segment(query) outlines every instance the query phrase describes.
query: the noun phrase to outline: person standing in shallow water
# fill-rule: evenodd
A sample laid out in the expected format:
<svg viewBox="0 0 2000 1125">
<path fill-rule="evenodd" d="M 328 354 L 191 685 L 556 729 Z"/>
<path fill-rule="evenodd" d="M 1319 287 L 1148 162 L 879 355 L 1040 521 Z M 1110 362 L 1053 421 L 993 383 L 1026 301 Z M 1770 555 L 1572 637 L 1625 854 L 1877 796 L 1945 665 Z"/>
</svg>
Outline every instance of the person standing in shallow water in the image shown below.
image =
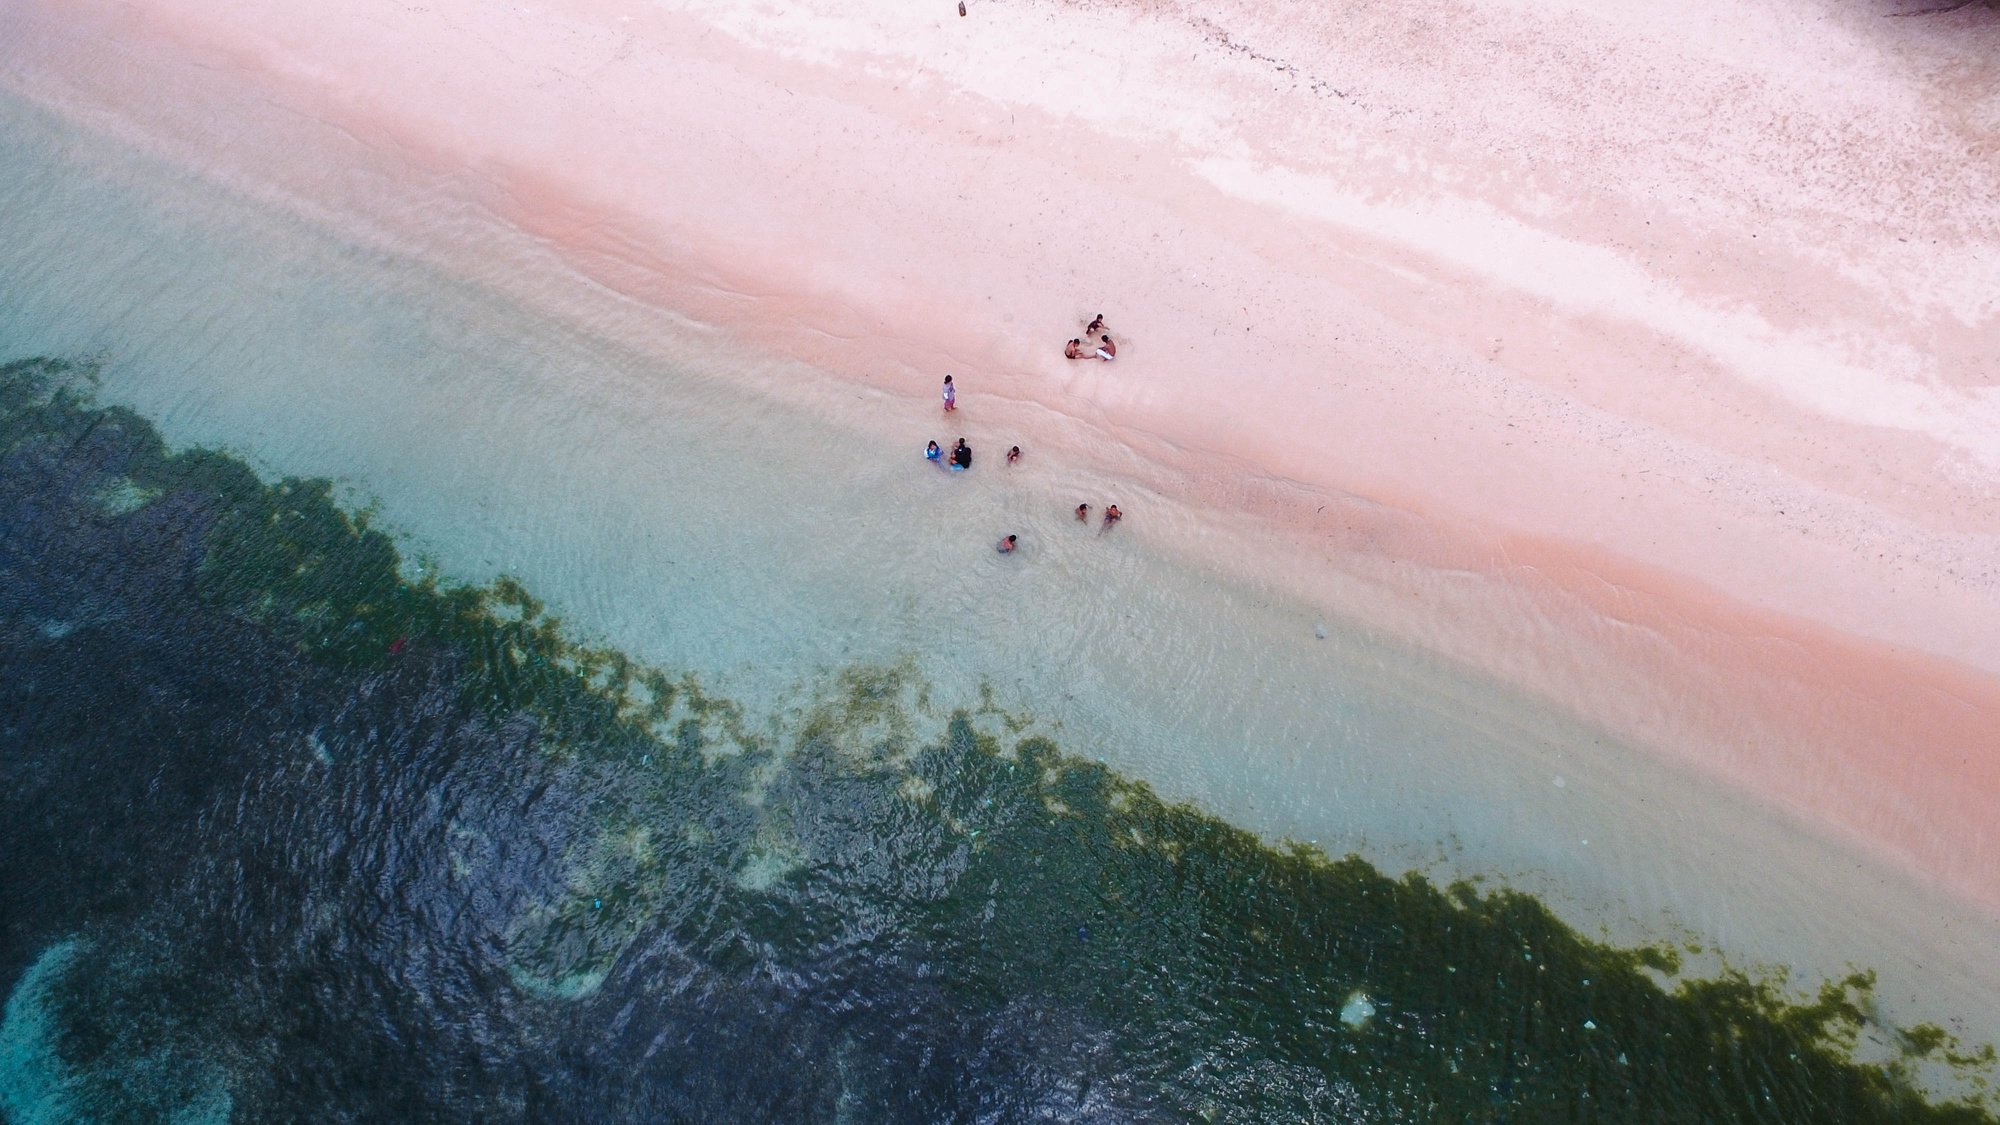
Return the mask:
<svg viewBox="0 0 2000 1125">
<path fill-rule="evenodd" d="M 943 382 L 942 395 L 945 412 L 951 412 L 955 410 L 956 393 L 952 375 L 946 375 Z"/>
<path fill-rule="evenodd" d="M 1103 515 L 1102 530 L 1108 530 L 1123 517 L 1117 505 L 1112 504 L 1105 509 Z"/>
</svg>

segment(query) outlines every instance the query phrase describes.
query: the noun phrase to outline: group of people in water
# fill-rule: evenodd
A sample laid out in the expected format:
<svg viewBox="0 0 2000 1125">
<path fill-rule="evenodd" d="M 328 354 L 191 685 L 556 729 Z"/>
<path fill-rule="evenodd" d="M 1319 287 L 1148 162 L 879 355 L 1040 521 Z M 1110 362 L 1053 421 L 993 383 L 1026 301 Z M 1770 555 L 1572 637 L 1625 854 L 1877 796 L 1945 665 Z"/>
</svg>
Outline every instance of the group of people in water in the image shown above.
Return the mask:
<svg viewBox="0 0 2000 1125">
<path fill-rule="evenodd" d="M 972 462 L 972 452 L 965 439 L 961 437 L 957 441 L 947 462 L 938 443 L 934 440 L 928 442 L 924 455 L 926 460 L 943 465 L 952 471 L 962 471 L 969 468 Z M 1011 446 L 1006 456 L 1007 463 L 1011 465 L 1020 459 L 1022 453 L 1020 446 Z"/>
<path fill-rule="evenodd" d="M 964 438 L 960 436 L 947 455 L 936 440 L 929 441 L 924 452 L 925 459 L 952 472 L 961 472 L 970 468 L 973 461 L 972 449 Z M 1104 328 L 1104 317 L 1099 313 L 1086 328 L 1086 335 L 1098 335 L 1102 344 L 1095 349 L 1095 357 L 1108 362 L 1116 357 L 1116 346 Z M 950 414 L 956 411 L 956 387 L 952 376 L 948 375 L 943 380 L 942 395 L 945 413 Z M 1123 517 L 1116 503 L 1103 509 L 1100 531 L 1107 531 Z M 999 553 L 1012 554 L 1019 545 L 1019 535 L 1009 533 L 995 545 Z M 1080 351 L 1084 346 L 1082 338 L 1071 339 L 1065 350 L 1067 358 L 1090 358 Z M 1087 524 L 1090 517 L 1090 504 L 1081 502 L 1074 510 L 1076 521 Z M 1008 449 L 1005 459 L 1010 466 L 1022 457 L 1022 449 L 1016 444 Z"/>
<path fill-rule="evenodd" d="M 947 461 L 938 443 L 934 439 L 928 442 L 924 455 L 928 461 L 942 465 L 954 472 L 969 469 L 972 463 L 972 450 L 962 436 L 957 441 Z M 1008 459 L 1010 464 L 1020 457 L 1019 446 L 1010 448 Z"/>
</svg>

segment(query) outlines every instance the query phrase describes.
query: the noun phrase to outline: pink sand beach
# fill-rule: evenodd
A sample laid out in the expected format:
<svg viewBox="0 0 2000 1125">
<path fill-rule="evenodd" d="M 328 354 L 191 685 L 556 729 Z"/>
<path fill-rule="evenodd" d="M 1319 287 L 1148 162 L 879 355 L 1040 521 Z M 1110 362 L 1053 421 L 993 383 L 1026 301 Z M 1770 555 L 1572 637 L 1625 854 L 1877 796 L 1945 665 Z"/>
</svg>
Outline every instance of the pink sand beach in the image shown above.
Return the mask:
<svg viewBox="0 0 2000 1125">
<path fill-rule="evenodd" d="M 973 0 L 962 19 L 952 3 L 550 0 L 529 4 L 349 0 L 333 11 L 288 0 L 22 0 L 0 15 L 7 81 L 53 106 L 301 207 L 397 233 L 389 183 L 362 169 L 340 178 L 289 146 L 287 119 L 329 123 L 402 176 L 440 182 L 549 246 L 583 276 L 634 301 L 935 412 L 938 372 L 961 371 L 961 407 L 999 399 L 1037 412 L 1031 450 L 1115 467 L 1173 499 L 1239 514 L 1243 537 L 1172 544 L 1513 685 L 1897 867 L 1990 916 L 2000 911 L 2000 211 L 2000 25 L 1981 9 L 1902 20 L 1878 3 L 1523 4 L 1499 0 L 1416 7 Z M 1120 348 L 1116 363 L 1064 360 L 1061 347 L 1100 311 Z"/>
</svg>

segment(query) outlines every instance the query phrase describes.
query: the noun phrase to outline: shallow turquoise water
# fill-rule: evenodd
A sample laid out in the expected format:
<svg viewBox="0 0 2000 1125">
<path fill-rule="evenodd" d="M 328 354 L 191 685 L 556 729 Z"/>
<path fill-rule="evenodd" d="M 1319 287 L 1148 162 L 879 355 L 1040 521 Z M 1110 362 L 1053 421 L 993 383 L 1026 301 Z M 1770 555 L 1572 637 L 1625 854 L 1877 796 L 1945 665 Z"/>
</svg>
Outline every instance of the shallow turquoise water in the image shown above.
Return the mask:
<svg viewBox="0 0 2000 1125">
<path fill-rule="evenodd" d="M 1890 1033 L 1888 1065 L 1847 1061 L 1867 1023 L 1868 978 L 1829 984 L 1809 1006 L 1739 976 L 1677 982 L 1674 950 L 1619 950 L 1580 938 L 1528 897 L 1387 877 L 1361 860 L 1268 844 L 1028 733 L 1018 717 L 986 707 L 926 722 L 921 675 L 857 667 L 825 685 L 788 728 L 612 650 L 579 648 L 512 582 L 485 591 L 407 577 L 390 540 L 335 504 L 324 481 L 265 482 L 226 454 L 168 451 L 143 418 L 93 407 L 86 369 L 44 361 L 0 369 L 0 522 L 8 531 L 0 565 L 0 843 L 6 856 L 0 969 L 14 982 L 0 1027 L 1 1103 L 10 1118 L 751 1120 L 1982 1121 L 1983 1110 L 1927 1105 L 1904 1084 L 1918 1061 L 1953 1049 L 1936 1028 Z"/>
</svg>

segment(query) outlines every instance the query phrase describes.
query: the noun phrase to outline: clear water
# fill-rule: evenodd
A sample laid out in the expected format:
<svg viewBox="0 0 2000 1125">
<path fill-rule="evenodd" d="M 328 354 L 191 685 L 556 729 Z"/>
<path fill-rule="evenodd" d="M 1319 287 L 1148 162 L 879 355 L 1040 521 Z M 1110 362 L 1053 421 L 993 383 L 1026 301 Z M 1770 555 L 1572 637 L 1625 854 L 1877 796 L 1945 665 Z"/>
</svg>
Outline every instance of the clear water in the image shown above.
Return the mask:
<svg viewBox="0 0 2000 1125">
<path fill-rule="evenodd" d="M 265 476 L 326 476 L 406 553 L 397 622 L 432 621 L 427 579 L 477 583 L 511 575 L 568 622 L 560 641 L 390 629 L 330 569 L 326 589 L 292 605 L 256 551 L 232 557 L 209 536 L 274 495 L 202 490 L 115 441 L 17 445 L 6 498 L 7 869 L 3 1110 L 17 1121 L 116 1116 L 123 1097 L 175 1118 L 356 1117 L 691 1119 L 1515 1119 L 1699 1120 L 1721 1105 L 1787 1121 L 1852 1105 L 1819 1069 L 1674 1093 L 1672 1044 L 1589 1038 L 1652 1005 L 1635 962 L 1577 949 L 1550 921 L 1493 907 L 1461 919 L 1421 895 L 1379 917 L 1357 903 L 1397 892 L 1222 832 L 1221 821 L 1441 877 L 1499 874 L 1621 938 L 1695 936 L 1826 977 L 1850 958 L 1883 971 L 1902 1020 L 1959 1015 L 1938 994 L 1991 995 L 1990 968 L 1896 908 L 1920 892 L 1883 890 L 1879 911 L 1821 916 L 1853 894 L 1805 837 L 1506 692 L 1335 621 L 1171 549 L 1230 529 L 1057 447 L 1000 464 L 1019 406 L 968 407 L 947 431 L 925 386 L 897 396 L 756 362 L 614 301 L 571 295 L 543 315 L 431 264 L 338 236 L 10 100 L 0 118 L 0 354 L 94 360 L 96 401 L 130 407 L 174 447 L 221 446 Z M 532 671 L 537 643 L 560 663 L 580 638 L 696 681 L 713 705 L 638 715 L 657 742 L 613 731 Z M 1545 993 L 1520 955 L 1618 977 L 1627 992 L 1594 1019 L 1583 970 Z M 922 441 L 961 433 L 982 451 L 974 473 L 949 478 L 919 461 Z M 1133 517 L 1108 536 L 1069 519 L 1075 501 L 1119 502 Z M 1091 761 L 1222 818 L 1169 813 Z M 439 231 L 503 238 L 441 204 Z M 1486 964 L 1491 989 L 1458 986 L 1459 965 Z M 1623 1106 L 1622 1118 L 1575 1100 L 1583 1088 Z M 300 528 L 328 526 L 330 508 L 301 506 Z M 1010 530 L 1027 546 L 1005 559 L 990 544 Z M 242 572 L 242 589 L 180 579 Z M 1691 1028 L 1727 1022 L 1696 1004 Z"/>
</svg>

